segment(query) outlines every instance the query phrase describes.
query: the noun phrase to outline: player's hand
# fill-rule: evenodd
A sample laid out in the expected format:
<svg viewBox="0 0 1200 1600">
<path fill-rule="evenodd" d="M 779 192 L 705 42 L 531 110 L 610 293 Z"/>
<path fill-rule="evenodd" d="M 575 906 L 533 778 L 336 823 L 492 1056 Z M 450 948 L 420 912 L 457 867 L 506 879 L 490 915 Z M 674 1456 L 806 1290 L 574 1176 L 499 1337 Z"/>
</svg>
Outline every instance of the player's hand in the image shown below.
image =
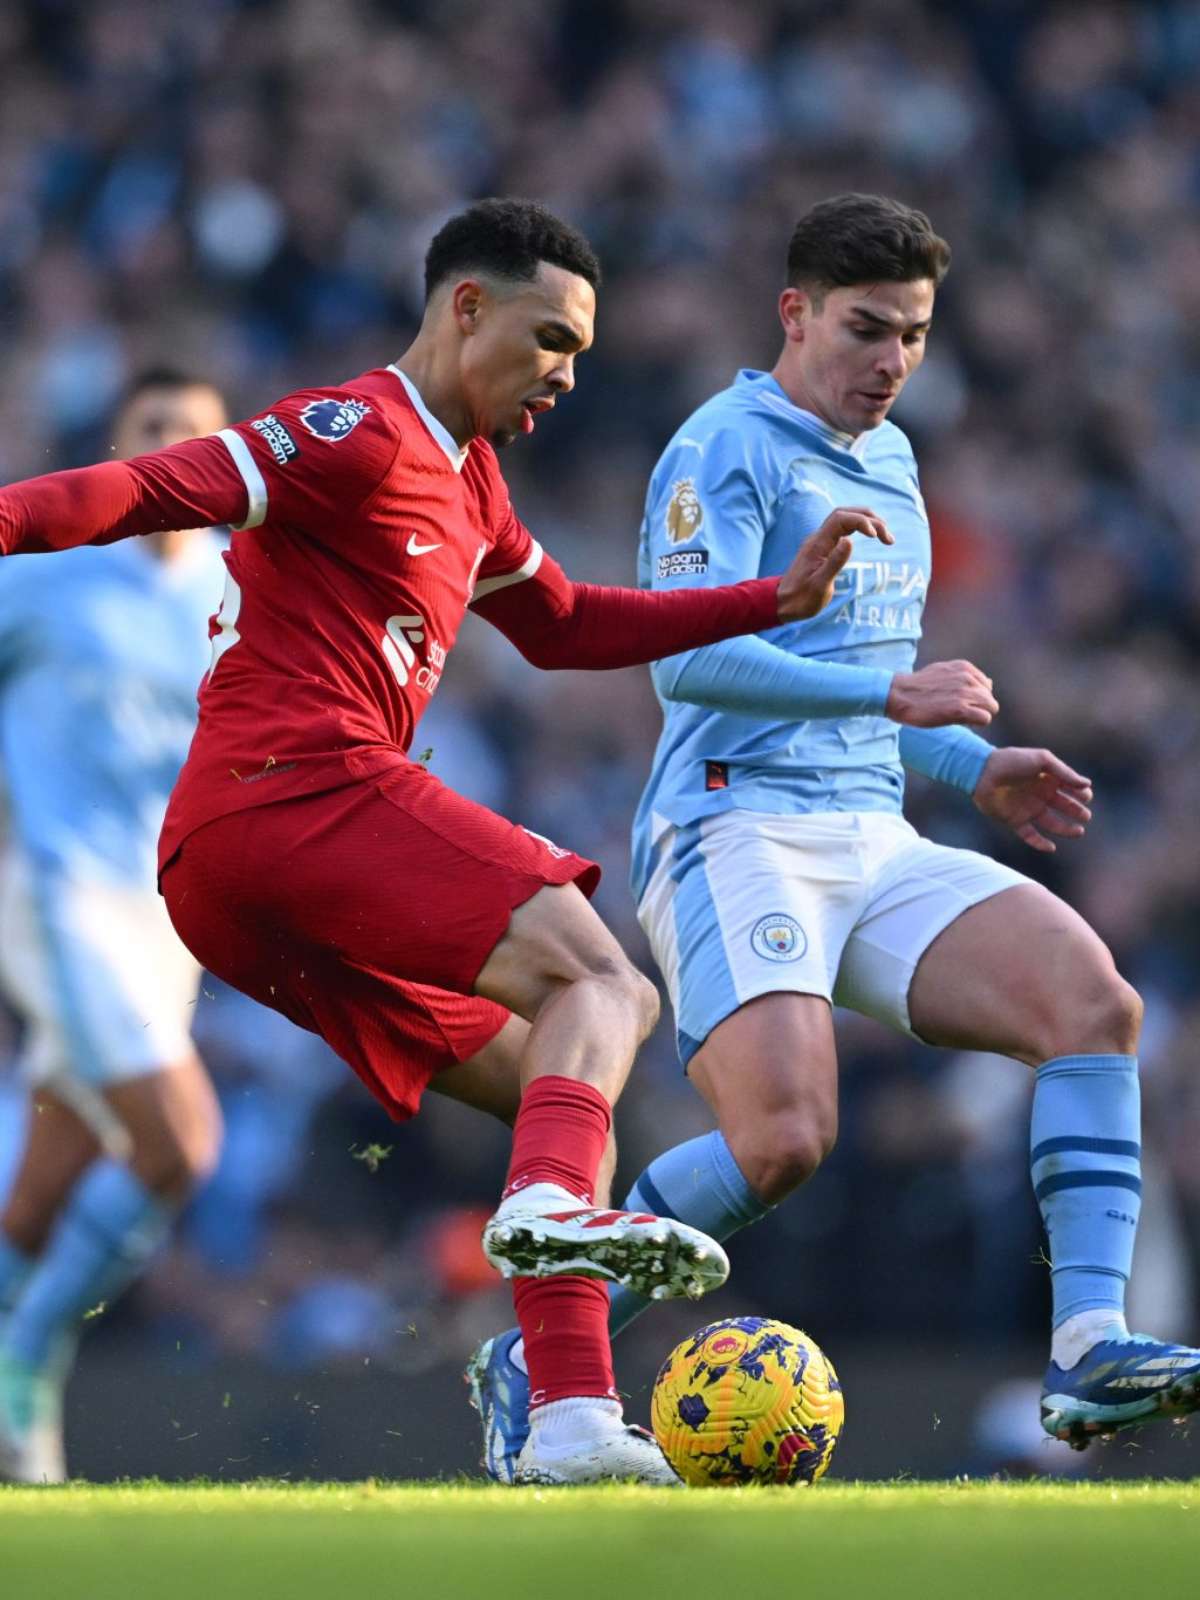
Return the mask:
<svg viewBox="0 0 1200 1600">
<path fill-rule="evenodd" d="M 883 520 L 866 508 L 849 507 L 833 510 L 821 525 L 801 546 L 779 585 L 778 608 L 781 623 L 815 617 L 830 602 L 836 578 L 848 561 L 853 547 L 852 535 L 859 532 L 890 546 L 896 541 Z"/>
<path fill-rule="evenodd" d="M 928 728 L 959 724 L 986 727 L 998 712 L 998 704 L 992 693 L 992 680 L 970 662 L 958 660 L 933 663 L 911 674 L 894 675 L 884 714 L 894 721 L 911 726 Z"/>
<path fill-rule="evenodd" d="M 975 805 L 984 814 L 1011 828 L 1029 847 L 1049 854 L 1058 848 L 1048 834 L 1063 838 L 1081 838 L 1091 817 L 1090 803 L 1093 796 L 1092 783 L 1045 749 L 1012 747 L 996 749 L 987 761 L 972 797 Z"/>
</svg>

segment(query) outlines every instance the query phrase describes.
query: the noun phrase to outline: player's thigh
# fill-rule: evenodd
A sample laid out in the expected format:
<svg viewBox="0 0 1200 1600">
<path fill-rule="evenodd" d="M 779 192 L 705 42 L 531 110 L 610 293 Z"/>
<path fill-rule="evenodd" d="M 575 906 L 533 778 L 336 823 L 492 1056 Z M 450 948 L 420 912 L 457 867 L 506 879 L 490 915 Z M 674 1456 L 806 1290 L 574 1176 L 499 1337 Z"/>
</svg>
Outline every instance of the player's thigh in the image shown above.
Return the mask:
<svg viewBox="0 0 1200 1600">
<path fill-rule="evenodd" d="M 26 1024 L 21 1066 L 31 1084 L 46 1086 L 90 1127 L 110 1156 L 127 1160 L 131 1151 L 130 1134 L 107 1100 L 109 1088 L 158 1071 L 164 1063 L 191 1058 L 190 1027 L 201 972 L 173 930 L 160 897 L 152 889 L 62 876 L 34 875 L 18 857 L 6 861 L 0 903 L 6 935 L 0 964 L 5 989 Z"/>
<path fill-rule="evenodd" d="M 917 965 L 910 990 L 909 1011 L 914 1032 L 928 1043 L 999 1052 L 1035 1065 L 1056 1055 L 1075 1052 L 1130 1053 L 1136 1049 L 1141 1010 L 1136 994 L 1120 977 L 1106 945 L 1077 912 L 1041 886 L 1028 882 L 1005 890 L 965 910 L 930 943 Z"/>
<path fill-rule="evenodd" d="M 852 817 L 770 817 L 738 810 L 670 831 L 658 845 L 653 868 L 638 907 L 638 917 L 667 986 L 675 1016 L 679 1054 L 685 1068 L 721 1022 L 760 996 L 791 993 L 829 1001 L 841 951 L 861 901 Z"/>
<path fill-rule="evenodd" d="M 923 1037 L 910 1019 L 910 994 L 918 965 L 933 942 L 971 907 L 1013 887 L 1030 883 L 1022 875 L 976 852 L 945 847 L 923 838 L 900 816 L 881 814 L 861 817 L 866 877 L 865 902 L 843 949 L 833 995 L 834 1003 L 867 1015 L 913 1037 Z"/>
<path fill-rule="evenodd" d="M 775 991 L 749 1001 L 716 1026 L 689 1062 L 688 1075 L 712 1110 L 742 1172 L 762 1198 L 774 1201 L 811 1175 L 835 1143 L 838 1121 L 838 1075 L 832 1008 L 822 996 Z"/>
<path fill-rule="evenodd" d="M 290 963 L 301 948 L 406 981 L 469 994 L 515 913 L 548 885 L 582 885 L 590 893 L 600 869 L 448 789 L 417 764 L 405 762 L 331 793 L 275 803 L 208 823 L 189 837 L 163 874 L 163 890 L 177 927 L 210 970 L 222 942 L 220 931 L 236 942 L 240 929 L 253 928 L 268 960 L 274 943 L 283 983 L 291 983 Z M 506 995 L 492 994 L 515 1010 Z"/>
<path fill-rule="evenodd" d="M 213 1169 L 219 1156 L 223 1127 L 219 1102 L 207 1070 L 194 1050 L 188 1050 L 169 1063 L 107 1084 L 103 1096 L 129 1134 L 132 1146 L 130 1159 L 135 1171 L 156 1190 L 169 1189 L 185 1192 Z"/>
<path fill-rule="evenodd" d="M 778 817 L 735 811 L 675 831 L 660 843 L 638 914 L 671 994 L 681 1061 L 711 1107 L 744 1175 L 762 1198 L 776 1200 L 814 1171 L 837 1137 L 837 1071 L 830 1003 L 834 972 L 862 896 L 855 820 L 848 816 Z"/>
<path fill-rule="evenodd" d="M 510 1126 L 515 1120 L 521 1098 L 521 1063 L 531 1026 L 524 1018 L 510 1014 L 499 1031 L 468 1059 L 448 1066 L 430 1080 L 429 1088 L 435 1092 L 486 1112 Z"/>
<path fill-rule="evenodd" d="M 321 940 L 310 909 L 293 905 L 290 888 L 277 892 L 271 876 L 282 877 L 303 852 L 306 836 L 327 859 L 305 867 L 321 881 L 336 870 L 345 848 L 346 807 L 318 807 L 314 801 L 233 814 L 213 821 L 190 836 L 162 873 L 163 894 L 180 936 L 210 972 L 234 989 L 323 1038 L 395 1120 L 413 1117 L 431 1077 L 480 1051 L 503 1027 L 507 1014 L 489 1002 L 404 978 L 387 967 L 386 925 L 377 941 L 370 936 L 376 918 L 366 910 L 353 939 L 342 939 L 336 926 Z M 344 878 L 343 894 L 353 904 L 364 874 Z M 347 947 L 374 953 L 376 959 L 356 959 Z M 386 808 L 379 816 L 385 827 L 391 816 Z"/>
<path fill-rule="evenodd" d="M 91 1125 L 49 1086 L 32 1089 L 25 1138 L 0 1219 L 11 1238 L 22 1249 L 34 1254 L 42 1249 L 57 1214 L 81 1175 L 101 1152 L 101 1144 Z"/>
<path fill-rule="evenodd" d="M 646 1030 L 654 1024 L 650 1012 L 657 1007 L 652 986 L 642 977 L 575 883 L 546 886 L 512 910 L 507 926 L 476 977 L 475 990 L 532 1021 L 547 1001 L 566 986 L 588 979 L 599 979 L 625 994 L 633 1008 L 646 1013 Z"/>
</svg>

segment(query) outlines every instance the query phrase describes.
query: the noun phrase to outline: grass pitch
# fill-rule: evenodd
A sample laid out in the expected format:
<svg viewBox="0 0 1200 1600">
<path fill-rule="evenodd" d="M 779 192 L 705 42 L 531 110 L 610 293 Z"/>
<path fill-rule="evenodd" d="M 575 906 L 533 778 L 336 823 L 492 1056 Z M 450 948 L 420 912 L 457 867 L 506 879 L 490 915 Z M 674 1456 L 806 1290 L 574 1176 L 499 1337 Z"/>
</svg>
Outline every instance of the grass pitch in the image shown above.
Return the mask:
<svg viewBox="0 0 1200 1600">
<path fill-rule="evenodd" d="M 361 1600 L 410 1595 L 430 1600 L 599 1600 L 743 1600 L 747 1596 L 913 1597 L 920 1600 L 1057 1600 L 1077 1593 L 1169 1600 L 1200 1594 L 1200 1479 L 1189 1483 L 821 1485 L 813 1489 L 672 1491 L 625 1488 L 508 1491 L 494 1487 L 404 1484 L 179 1486 L 149 1483 L 39 1490 L 0 1488 L 0 1594 L 7 1600 Z"/>
</svg>

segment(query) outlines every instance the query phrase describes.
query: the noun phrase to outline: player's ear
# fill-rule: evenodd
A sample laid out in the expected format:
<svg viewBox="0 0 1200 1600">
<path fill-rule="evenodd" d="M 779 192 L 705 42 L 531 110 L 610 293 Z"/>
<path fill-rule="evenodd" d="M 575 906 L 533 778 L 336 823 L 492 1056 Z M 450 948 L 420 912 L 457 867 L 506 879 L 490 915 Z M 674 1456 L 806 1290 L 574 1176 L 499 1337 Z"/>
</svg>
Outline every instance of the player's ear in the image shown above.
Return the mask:
<svg viewBox="0 0 1200 1600">
<path fill-rule="evenodd" d="M 802 289 L 789 286 L 782 291 L 779 299 L 778 308 L 786 339 L 790 342 L 799 342 L 803 340 L 805 327 L 812 314 L 812 304 L 810 296 Z"/>
<path fill-rule="evenodd" d="M 476 326 L 485 296 L 483 285 L 477 279 L 466 279 L 458 283 L 453 289 L 451 299 L 452 311 L 460 331 L 465 336 L 471 336 L 476 330 Z"/>
<path fill-rule="evenodd" d="M 784 326 L 784 336 L 790 344 L 800 344 L 805 336 L 805 331 L 813 316 L 813 296 L 796 288 L 786 288 L 779 297 L 779 320 Z"/>
</svg>

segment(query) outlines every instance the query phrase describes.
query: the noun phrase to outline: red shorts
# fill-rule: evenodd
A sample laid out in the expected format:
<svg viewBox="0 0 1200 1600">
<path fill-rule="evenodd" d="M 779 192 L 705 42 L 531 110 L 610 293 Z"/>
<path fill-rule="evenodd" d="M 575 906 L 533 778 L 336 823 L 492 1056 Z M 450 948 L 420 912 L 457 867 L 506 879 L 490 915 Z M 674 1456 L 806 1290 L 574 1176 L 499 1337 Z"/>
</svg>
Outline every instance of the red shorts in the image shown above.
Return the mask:
<svg viewBox="0 0 1200 1600">
<path fill-rule="evenodd" d="M 326 1039 L 396 1119 L 413 1116 L 428 1080 L 443 1068 L 472 1056 L 500 1031 L 510 1013 L 472 992 L 476 977 L 507 927 L 511 912 L 545 885 L 575 882 L 590 896 L 599 880 L 600 868 L 454 793 L 419 765 L 407 761 L 382 774 L 324 794 L 288 799 L 219 817 L 191 833 L 161 874 L 162 890 L 174 927 L 197 959 L 220 978 Z"/>
</svg>

